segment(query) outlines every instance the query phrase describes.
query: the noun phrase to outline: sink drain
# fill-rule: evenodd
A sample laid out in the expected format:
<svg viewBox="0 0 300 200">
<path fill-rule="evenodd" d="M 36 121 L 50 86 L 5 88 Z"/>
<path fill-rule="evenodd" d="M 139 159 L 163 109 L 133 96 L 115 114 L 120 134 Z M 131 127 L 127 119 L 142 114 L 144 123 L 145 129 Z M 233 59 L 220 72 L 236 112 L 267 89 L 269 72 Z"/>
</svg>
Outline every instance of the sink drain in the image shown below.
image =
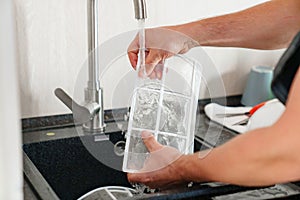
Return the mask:
<svg viewBox="0 0 300 200">
<path fill-rule="evenodd" d="M 122 156 L 124 155 L 125 147 L 125 141 L 121 141 L 117 142 L 114 146 L 114 153 L 118 156 Z"/>
</svg>

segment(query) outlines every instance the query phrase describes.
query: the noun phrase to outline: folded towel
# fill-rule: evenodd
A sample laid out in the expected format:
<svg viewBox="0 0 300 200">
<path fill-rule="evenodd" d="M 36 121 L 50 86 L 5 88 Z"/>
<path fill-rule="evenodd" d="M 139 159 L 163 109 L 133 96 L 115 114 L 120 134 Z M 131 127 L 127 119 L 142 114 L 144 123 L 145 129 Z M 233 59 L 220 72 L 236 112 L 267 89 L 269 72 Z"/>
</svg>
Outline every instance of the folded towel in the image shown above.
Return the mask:
<svg viewBox="0 0 300 200">
<path fill-rule="evenodd" d="M 204 110 L 206 114 L 211 120 L 220 124 L 230 129 L 239 133 L 243 133 L 247 131 L 247 126 L 245 125 L 234 125 L 234 124 L 239 122 L 247 118 L 249 118 L 245 115 L 229 117 L 224 117 L 216 116 L 217 114 L 234 113 L 244 113 L 249 111 L 252 107 L 231 107 L 223 106 L 215 103 L 211 103 L 207 105 L 206 105 L 204 109 Z"/>
</svg>

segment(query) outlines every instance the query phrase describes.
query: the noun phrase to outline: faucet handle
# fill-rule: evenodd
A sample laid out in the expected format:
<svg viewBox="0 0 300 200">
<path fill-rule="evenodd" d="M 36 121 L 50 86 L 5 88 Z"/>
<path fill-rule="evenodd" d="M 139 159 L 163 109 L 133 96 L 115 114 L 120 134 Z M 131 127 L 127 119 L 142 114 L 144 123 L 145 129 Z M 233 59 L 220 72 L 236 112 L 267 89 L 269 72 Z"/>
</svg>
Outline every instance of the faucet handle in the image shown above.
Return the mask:
<svg viewBox="0 0 300 200">
<path fill-rule="evenodd" d="M 89 121 L 94 118 L 95 114 L 101 109 L 89 109 L 87 107 L 83 106 L 80 105 L 73 100 L 64 90 L 60 88 L 56 88 L 54 94 L 55 92 L 56 97 L 59 99 L 73 112 L 74 120 L 79 123 L 85 123 Z M 90 111 L 92 110 L 92 112 Z"/>
</svg>

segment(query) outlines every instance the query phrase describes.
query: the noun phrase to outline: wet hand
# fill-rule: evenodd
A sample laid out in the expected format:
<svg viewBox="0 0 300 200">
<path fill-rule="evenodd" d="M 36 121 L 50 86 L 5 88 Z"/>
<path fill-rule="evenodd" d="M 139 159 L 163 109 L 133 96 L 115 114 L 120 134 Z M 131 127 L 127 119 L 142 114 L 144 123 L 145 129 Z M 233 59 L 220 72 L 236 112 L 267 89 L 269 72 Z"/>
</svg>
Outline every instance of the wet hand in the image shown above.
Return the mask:
<svg viewBox="0 0 300 200">
<path fill-rule="evenodd" d="M 168 187 L 172 185 L 177 185 L 177 184 L 186 182 L 184 179 L 184 177 L 178 167 L 180 162 L 183 155 L 176 149 L 168 146 L 164 146 L 157 142 L 152 134 L 148 132 L 142 132 L 142 137 L 145 144 L 150 153 L 149 157 L 146 161 L 144 166 L 142 170 L 137 173 L 128 173 L 128 180 L 131 182 L 135 182 L 142 183 L 152 188 L 163 188 Z"/>
<path fill-rule="evenodd" d="M 196 41 L 189 37 L 176 31 L 174 27 L 166 27 L 162 28 L 146 29 L 145 32 L 145 48 L 147 49 L 145 57 L 146 57 L 145 62 L 145 66 L 140 66 L 144 73 L 145 70 L 145 75 L 151 78 L 160 78 L 162 73 L 161 67 L 166 59 L 176 54 L 182 54 L 186 52 L 193 47 L 198 45 Z M 128 48 L 128 56 L 131 64 L 136 70 L 137 65 L 139 49 L 140 48 L 139 43 L 139 36 L 137 35 Z"/>
</svg>

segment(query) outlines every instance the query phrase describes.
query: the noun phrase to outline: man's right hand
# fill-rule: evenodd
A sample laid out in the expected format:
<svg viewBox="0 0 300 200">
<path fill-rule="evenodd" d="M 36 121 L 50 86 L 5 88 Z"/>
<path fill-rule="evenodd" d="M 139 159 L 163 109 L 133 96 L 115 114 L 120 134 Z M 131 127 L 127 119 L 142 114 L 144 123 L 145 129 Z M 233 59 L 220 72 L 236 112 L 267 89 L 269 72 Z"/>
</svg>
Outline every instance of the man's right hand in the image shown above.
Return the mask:
<svg viewBox="0 0 300 200">
<path fill-rule="evenodd" d="M 177 31 L 175 27 L 165 27 L 161 28 L 145 29 L 145 49 L 146 47 L 145 69 L 146 75 L 152 78 L 161 78 L 161 70 L 156 70 L 156 65 L 164 63 L 165 59 L 166 59 L 176 54 L 181 54 L 185 53 L 190 49 L 198 45 L 196 41 L 189 37 Z M 139 36 L 138 34 L 128 47 L 128 55 L 130 62 L 135 70 L 137 66 L 138 56 L 140 46 L 139 41 Z"/>
</svg>

